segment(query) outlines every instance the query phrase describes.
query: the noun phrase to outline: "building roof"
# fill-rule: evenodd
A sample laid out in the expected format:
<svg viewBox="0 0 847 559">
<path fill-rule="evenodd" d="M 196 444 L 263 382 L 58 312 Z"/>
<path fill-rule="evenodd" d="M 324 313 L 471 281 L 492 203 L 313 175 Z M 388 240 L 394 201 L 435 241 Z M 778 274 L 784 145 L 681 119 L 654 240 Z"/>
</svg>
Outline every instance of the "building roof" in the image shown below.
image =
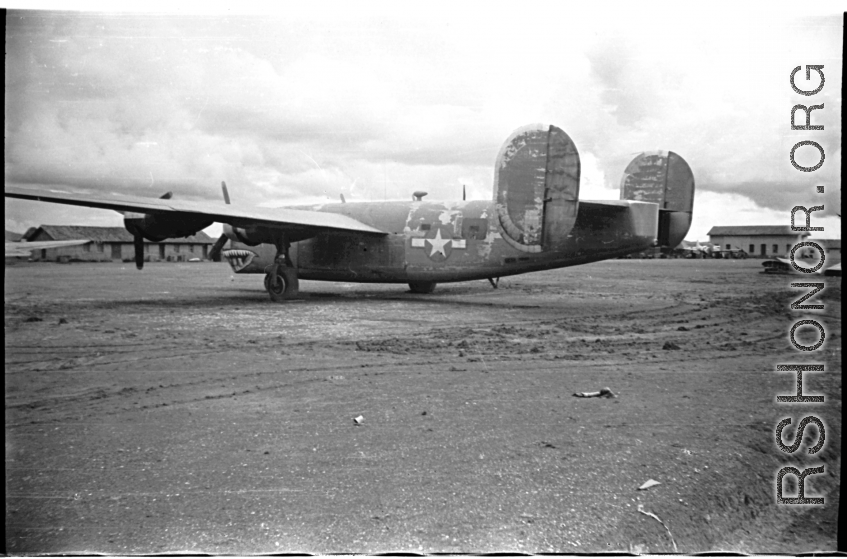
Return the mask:
<svg viewBox="0 0 847 559">
<path fill-rule="evenodd" d="M 3 230 L 5 231 L 5 241 L 14 242 L 20 241 L 22 236 L 21 234 L 12 232 L 7 230 Z"/>
<path fill-rule="evenodd" d="M 37 228 L 31 228 L 25 235 L 26 240 L 30 240 L 37 236 L 42 231 L 53 240 L 66 240 L 87 239 L 94 242 L 133 243 L 133 236 L 124 227 L 75 226 L 69 225 L 42 225 Z M 185 238 L 169 239 L 165 242 L 173 243 L 198 244 L 211 244 L 215 241 L 201 231 L 196 234 Z"/>
<path fill-rule="evenodd" d="M 791 226 L 787 225 L 734 225 L 730 226 L 713 226 L 708 233 L 709 236 L 807 236 L 811 233 L 805 232 L 792 231 Z"/>
</svg>

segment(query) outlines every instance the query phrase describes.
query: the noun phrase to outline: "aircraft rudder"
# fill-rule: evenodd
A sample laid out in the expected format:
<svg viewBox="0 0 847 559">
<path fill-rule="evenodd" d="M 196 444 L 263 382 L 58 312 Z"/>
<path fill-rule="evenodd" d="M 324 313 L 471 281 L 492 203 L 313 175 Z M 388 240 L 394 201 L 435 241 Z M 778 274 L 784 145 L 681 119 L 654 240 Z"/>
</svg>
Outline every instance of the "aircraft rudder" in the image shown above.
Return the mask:
<svg viewBox="0 0 847 559">
<path fill-rule="evenodd" d="M 495 169 L 494 199 L 500 226 L 505 238 L 512 246 L 526 252 L 538 252 L 552 247 L 565 238 L 574 225 L 578 209 L 580 166 L 579 154 L 573 141 L 560 127 L 544 124 L 531 124 L 515 130 L 504 143 L 497 157 Z"/>
<path fill-rule="evenodd" d="M 684 158 L 672 151 L 653 151 L 639 154 L 627 165 L 621 180 L 621 199 L 656 203 L 659 207 L 659 229 L 656 236 L 659 245 L 674 248 L 683 240 L 690 227 L 692 219 L 694 191 L 695 186 L 693 172 Z"/>
</svg>

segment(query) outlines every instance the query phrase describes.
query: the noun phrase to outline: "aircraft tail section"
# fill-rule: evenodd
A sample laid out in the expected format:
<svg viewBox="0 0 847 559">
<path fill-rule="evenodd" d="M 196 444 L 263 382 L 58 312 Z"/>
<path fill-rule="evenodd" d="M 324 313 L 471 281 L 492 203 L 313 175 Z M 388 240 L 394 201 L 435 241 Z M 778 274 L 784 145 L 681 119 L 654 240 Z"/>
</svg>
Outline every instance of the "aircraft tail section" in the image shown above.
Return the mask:
<svg viewBox="0 0 847 559">
<path fill-rule="evenodd" d="M 503 145 L 497 157 L 495 172 L 495 205 L 503 238 L 513 246 L 526 252 L 538 252 L 553 249 L 565 241 L 577 218 L 580 168 L 579 154 L 571 138 L 559 127 L 536 124 L 523 127 L 513 132 Z"/>
<path fill-rule="evenodd" d="M 659 221 L 657 235 L 658 245 L 672 248 L 678 246 L 689 230 L 692 218 L 694 191 L 694 178 L 691 169 L 686 161 L 676 153 L 668 151 L 643 152 L 632 160 L 626 168 L 621 181 L 621 200 L 635 200 L 654 203 L 659 205 Z"/>
</svg>

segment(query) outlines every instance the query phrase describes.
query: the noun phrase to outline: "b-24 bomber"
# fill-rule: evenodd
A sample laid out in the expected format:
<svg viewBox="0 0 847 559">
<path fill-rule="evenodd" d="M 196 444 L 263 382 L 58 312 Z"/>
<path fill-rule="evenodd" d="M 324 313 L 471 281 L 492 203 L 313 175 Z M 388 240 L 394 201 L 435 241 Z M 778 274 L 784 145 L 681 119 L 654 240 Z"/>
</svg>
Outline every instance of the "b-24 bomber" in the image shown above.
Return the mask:
<svg viewBox="0 0 847 559">
<path fill-rule="evenodd" d="M 298 297 L 300 279 L 353 282 L 408 283 L 413 293 L 432 293 L 437 283 L 487 279 L 496 287 L 500 277 L 576 265 L 614 258 L 655 246 L 676 247 L 688 232 L 692 219 L 694 180 L 689 164 L 675 152 L 655 151 L 638 154 L 625 169 L 621 181 L 621 200 L 579 200 L 580 160 L 576 145 L 561 128 L 545 125 L 527 125 L 510 134 L 496 157 L 492 200 L 441 202 L 424 200 L 425 192 L 416 192 L 412 201 L 338 203 L 269 209 L 232 204 L 224 184 L 224 203 L 186 201 L 167 194 L 159 199 L 113 195 L 92 195 L 14 187 L 5 188 L 6 197 L 115 210 L 124 214 L 125 227 L 134 235 L 137 268 L 144 267 L 143 239 L 155 242 L 192 235 L 215 222 L 224 223 L 224 233 L 211 251 L 215 257 L 229 240 L 230 247 L 222 252 L 236 273 L 261 273 L 271 300 L 279 302 Z"/>
</svg>

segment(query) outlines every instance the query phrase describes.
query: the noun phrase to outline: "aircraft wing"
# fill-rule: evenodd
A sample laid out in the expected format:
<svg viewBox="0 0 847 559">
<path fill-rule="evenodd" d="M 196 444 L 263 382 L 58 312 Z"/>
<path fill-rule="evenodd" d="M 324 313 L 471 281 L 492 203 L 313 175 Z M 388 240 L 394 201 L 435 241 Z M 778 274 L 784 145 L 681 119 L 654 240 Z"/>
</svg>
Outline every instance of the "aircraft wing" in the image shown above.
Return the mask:
<svg viewBox="0 0 847 559">
<path fill-rule="evenodd" d="M 48 241 L 24 242 L 5 242 L 5 257 L 26 257 L 30 256 L 32 250 L 56 248 L 60 247 L 80 245 L 88 243 L 91 241 L 82 239 L 82 240 Z"/>
<path fill-rule="evenodd" d="M 121 212 L 133 212 L 158 215 L 168 214 L 175 217 L 181 214 L 187 217 L 204 217 L 213 221 L 229 224 L 236 227 L 248 227 L 263 226 L 292 232 L 297 231 L 331 231 L 369 233 L 379 235 L 386 235 L 387 233 L 344 215 L 307 210 L 299 210 L 283 208 L 260 208 L 182 200 L 111 195 L 86 195 L 64 191 L 8 187 L 4 191 L 5 197 L 115 210 Z"/>
</svg>

